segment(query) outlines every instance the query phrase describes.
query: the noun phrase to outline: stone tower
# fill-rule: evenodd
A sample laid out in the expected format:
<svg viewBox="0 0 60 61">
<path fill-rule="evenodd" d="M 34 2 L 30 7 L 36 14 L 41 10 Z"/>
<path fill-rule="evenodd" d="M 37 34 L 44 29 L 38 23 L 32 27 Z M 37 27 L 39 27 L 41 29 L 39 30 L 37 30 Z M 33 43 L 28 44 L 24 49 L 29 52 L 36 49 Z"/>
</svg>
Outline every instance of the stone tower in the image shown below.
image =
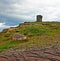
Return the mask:
<svg viewBox="0 0 60 61">
<path fill-rule="evenodd" d="M 42 22 L 42 15 L 37 15 L 37 22 Z"/>
</svg>

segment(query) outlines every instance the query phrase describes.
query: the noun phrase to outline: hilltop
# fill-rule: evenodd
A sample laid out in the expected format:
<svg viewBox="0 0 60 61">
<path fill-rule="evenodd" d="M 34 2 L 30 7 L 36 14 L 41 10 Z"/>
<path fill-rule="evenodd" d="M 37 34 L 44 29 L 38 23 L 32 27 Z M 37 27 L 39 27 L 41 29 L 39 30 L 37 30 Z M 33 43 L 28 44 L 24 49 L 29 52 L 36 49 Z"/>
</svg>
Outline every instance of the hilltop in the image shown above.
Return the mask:
<svg viewBox="0 0 60 61">
<path fill-rule="evenodd" d="M 4 29 L 1 33 L 0 31 L 0 51 L 3 51 L 9 48 L 16 47 L 22 47 L 26 48 L 24 47 L 31 48 L 34 46 L 37 47 L 44 47 L 54 45 L 60 46 L 60 22 L 26 22 L 24 23 L 23 23 L 19 25 L 16 27 L 12 27 L 8 29 Z M 20 40 L 15 40 L 12 38 L 14 34 L 17 34 L 15 33 L 21 34 L 27 37 L 27 39 L 26 40 L 22 40 L 18 41 Z"/>
</svg>

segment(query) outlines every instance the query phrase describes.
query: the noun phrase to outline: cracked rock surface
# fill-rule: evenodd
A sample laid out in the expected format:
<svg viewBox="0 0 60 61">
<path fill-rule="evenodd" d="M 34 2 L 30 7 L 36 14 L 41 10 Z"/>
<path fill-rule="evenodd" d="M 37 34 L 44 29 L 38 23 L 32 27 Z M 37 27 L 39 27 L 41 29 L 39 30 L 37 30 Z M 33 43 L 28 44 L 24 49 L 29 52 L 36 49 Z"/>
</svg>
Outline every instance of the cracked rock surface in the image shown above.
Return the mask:
<svg viewBox="0 0 60 61">
<path fill-rule="evenodd" d="M 4 52 L 0 53 L 0 61 L 60 61 L 60 47 L 53 46 L 51 47 L 41 48 L 35 49 L 33 48 L 29 50 L 28 49 L 26 50 L 20 50 L 20 48 L 12 48 Z"/>
</svg>

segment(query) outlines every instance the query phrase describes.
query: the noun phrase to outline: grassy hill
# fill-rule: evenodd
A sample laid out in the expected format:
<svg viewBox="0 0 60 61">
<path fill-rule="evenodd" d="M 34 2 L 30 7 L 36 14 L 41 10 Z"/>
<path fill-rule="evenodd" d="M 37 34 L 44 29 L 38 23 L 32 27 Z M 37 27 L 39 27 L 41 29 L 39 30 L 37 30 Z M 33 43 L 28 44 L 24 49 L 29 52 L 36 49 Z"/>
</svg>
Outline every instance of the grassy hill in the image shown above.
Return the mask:
<svg viewBox="0 0 60 61">
<path fill-rule="evenodd" d="M 43 47 L 52 45 L 56 44 L 56 45 L 60 46 L 60 22 L 26 22 L 22 24 L 21 24 L 17 27 L 13 28 L 5 29 L 0 33 L 0 51 L 4 51 L 6 49 L 13 47 L 26 47 L 30 48 L 34 46 Z M 19 33 L 24 35 L 28 37 L 27 41 L 22 41 L 22 42 L 15 40 L 14 41 L 11 37 L 12 34 L 16 34 L 14 33 Z"/>
</svg>

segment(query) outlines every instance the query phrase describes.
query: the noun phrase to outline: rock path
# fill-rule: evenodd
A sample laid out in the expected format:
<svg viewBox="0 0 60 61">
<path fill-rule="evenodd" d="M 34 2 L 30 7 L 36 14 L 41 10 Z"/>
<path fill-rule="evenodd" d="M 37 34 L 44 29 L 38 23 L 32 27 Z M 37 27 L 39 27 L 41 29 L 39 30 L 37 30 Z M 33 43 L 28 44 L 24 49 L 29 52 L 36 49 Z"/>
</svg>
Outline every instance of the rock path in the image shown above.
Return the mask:
<svg viewBox="0 0 60 61">
<path fill-rule="evenodd" d="M 8 51 L 0 53 L 0 61 L 60 61 L 60 47 L 55 47 L 51 46 L 53 47 L 48 47 L 39 49 L 35 49 L 25 50 L 22 51 L 18 48 L 13 49 L 9 49 Z"/>
</svg>

